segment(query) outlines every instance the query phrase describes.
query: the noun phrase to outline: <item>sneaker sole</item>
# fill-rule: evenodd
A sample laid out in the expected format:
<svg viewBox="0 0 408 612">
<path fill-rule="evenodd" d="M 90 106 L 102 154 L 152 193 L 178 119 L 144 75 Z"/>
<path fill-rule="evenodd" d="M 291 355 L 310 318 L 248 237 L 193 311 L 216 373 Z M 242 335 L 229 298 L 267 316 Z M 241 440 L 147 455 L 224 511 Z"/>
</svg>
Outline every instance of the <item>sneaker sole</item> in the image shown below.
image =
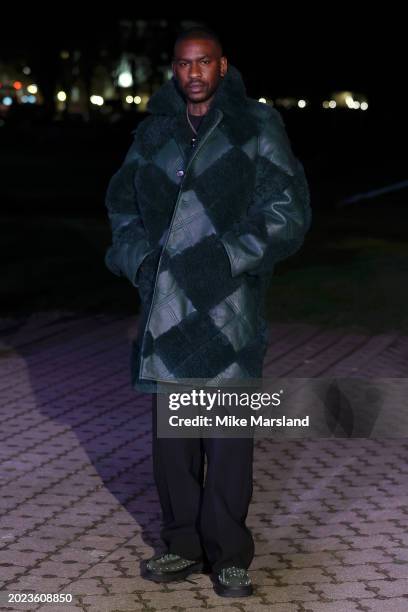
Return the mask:
<svg viewBox="0 0 408 612">
<path fill-rule="evenodd" d="M 189 566 L 181 570 L 176 571 L 172 572 L 157 572 L 149 570 L 144 564 L 141 573 L 142 577 L 148 580 L 156 582 L 170 582 L 181 581 L 188 577 L 190 574 L 202 572 L 204 566 L 202 562 L 197 563 Z"/>
<path fill-rule="evenodd" d="M 238 587 L 232 587 L 224 585 L 215 578 L 213 581 L 213 587 L 216 594 L 223 597 L 245 597 L 249 596 L 253 594 L 253 585 L 246 585 Z"/>
</svg>

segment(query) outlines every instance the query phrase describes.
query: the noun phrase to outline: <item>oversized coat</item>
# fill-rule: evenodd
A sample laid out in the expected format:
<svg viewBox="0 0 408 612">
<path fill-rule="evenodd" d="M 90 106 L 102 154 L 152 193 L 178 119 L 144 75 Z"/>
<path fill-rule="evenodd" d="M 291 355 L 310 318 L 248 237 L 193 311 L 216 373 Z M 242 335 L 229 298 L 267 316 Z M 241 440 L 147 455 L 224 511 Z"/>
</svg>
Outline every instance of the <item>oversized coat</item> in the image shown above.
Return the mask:
<svg viewBox="0 0 408 612">
<path fill-rule="evenodd" d="M 261 378 L 263 361 L 268 342 L 268 326 L 265 314 L 265 294 L 276 263 L 300 249 L 311 223 L 310 195 L 303 167 L 292 151 L 281 115 L 275 108 L 248 97 L 240 72 L 230 64 L 216 91 L 213 101 L 201 124 L 195 149 L 190 148 L 191 133 L 186 118 L 186 102 L 173 77 L 152 95 L 146 108 L 150 113 L 133 132 L 134 139 L 122 165 L 109 182 L 105 200 L 112 232 L 112 244 L 106 251 L 105 262 L 110 271 L 119 276 L 125 276 L 139 291 L 142 309 L 137 338 L 132 343 L 130 366 L 132 387 L 137 391 L 156 392 L 156 381 L 175 382 L 196 379 L 211 385 L 221 385 L 223 380 Z"/>
</svg>

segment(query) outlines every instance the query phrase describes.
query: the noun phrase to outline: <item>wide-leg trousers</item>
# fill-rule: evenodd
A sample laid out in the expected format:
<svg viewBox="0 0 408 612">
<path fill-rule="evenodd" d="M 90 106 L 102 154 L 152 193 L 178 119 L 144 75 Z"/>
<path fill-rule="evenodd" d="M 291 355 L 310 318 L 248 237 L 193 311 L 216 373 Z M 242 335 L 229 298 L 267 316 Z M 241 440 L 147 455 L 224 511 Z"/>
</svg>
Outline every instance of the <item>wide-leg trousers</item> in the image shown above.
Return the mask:
<svg viewBox="0 0 408 612">
<path fill-rule="evenodd" d="M 245 522 L 253 491 L 253 459 L 254 441 L 252 437 L 242 438 L 158 438 L 157 433 L 157 394 L 152 394 L 152 448 L 153 472 L 162 511 L 162 526 L 160 535 L 168 551 L 188 559 L 203 559 L 210 564 L 212 571 L 217 572 L 223 568 L 232 565 L 248 569 L 254 556 L 254 539 Z M 208 462 L 205 471 L 205 456 Z"/>
</svg>

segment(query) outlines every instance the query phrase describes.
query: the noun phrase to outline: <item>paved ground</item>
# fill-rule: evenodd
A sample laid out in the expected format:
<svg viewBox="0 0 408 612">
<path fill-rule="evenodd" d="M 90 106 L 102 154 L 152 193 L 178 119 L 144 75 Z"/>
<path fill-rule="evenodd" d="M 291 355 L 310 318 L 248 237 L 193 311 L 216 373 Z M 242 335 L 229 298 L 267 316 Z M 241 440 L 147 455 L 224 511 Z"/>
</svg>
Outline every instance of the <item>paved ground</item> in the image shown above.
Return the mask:
<svg viewBox="0 0 408 612">
<path fill-rule="evenodd" d="M 214 594 L 209 576 L 195 574 L 191 580 L 165 587 L 140 579 L 139 562 L 162 549 L 158 536 L 160 513 L 152 477 L 150 450 L 150 398 L 130 390 L 128 340 L 135 334 L 136 320 L 103 316 L 81 318 L 53 313 L 34 315 L 25 320 L 1 320 L 1 418 L 0 451 L 2 494 L 0 501 L 0 539 L 1 610 L 19 610 L 121 612 L 133 610 L 192 610 L 290 612 L 406 612 L 408 608 L 408 443 L 405 438 L 383 439 L 342 438 L 281 440 L 263 439 L 256 441 L 254 495 L 247 521 L 256 539 L 256 555 L 249 571 L 256 586 L 253 598 L 227 600 Z M 371 337 L 342 330 L 327 332 L 311 326 L 273 325 L 272 342 L 266 361 L 266 375 L 309 377 L 335 373 L 340 376 L 363 370 L 366 376 L 407 377 L 408 339 L 395 333 Z M 72 604 L 8 604 L 9 593 L 72 593 Z"/>
</svg>

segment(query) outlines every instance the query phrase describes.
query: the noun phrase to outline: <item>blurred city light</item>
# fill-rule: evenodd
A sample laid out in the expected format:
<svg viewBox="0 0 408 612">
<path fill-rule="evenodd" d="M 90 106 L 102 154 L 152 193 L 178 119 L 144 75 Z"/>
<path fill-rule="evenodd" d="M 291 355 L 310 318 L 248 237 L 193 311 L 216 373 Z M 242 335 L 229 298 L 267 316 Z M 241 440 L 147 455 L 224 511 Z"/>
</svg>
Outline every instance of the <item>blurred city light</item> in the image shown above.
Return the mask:
<svg viewBox="0 0 408 612">
<path fill-rule="evenodd" d="M 354 101 L 352 96 L 350 95 L 346 95 L 345 100 L 346 104 L 349 108 L 353 108 L 354 106 Z"/>
<path fill-rule="evenodd" d="M 102 106 L 104 104 L 104 100 L 102 96 L 94 95 L 93 94 L 90 98 L 91 103 L 98 106 Z"/>
<path fill-rule="evenodd" d="M 276 98 L 276 104 L 284 107 L 285 108 L 297 107 L 298 106 L 298 102 L 296 98 L 292 97 L 285 97 L 281 98 Z"/>
<path fill-rule="evenodd" d="M 65 90 L 55 91 L 57 113 L 82 113 L 86 120 L 92 119 L 95 114 L 89 115 L 88 101 L 96 106 L 104 107 L 101 112 L 107 116 L 112 114 L 112 109 L 129 109 L 128 105 L 135 104 L 139 113 L 146 110 L 149 97 L 159 85 L 172 78 L 173 70 L 168 64 L 169 55 L 163 52 L 155 65 L 142 54 L 134 53 L 123 47 L 119 56 L 111 54 L 104 48 L 102 61 L 95 55 L 90 64 L 81 64 L 80 59 L 83 52 L 79 49 L 57 49 L 57 56 L 69 62 L 59 62 L 60 73 L 57 77 L 58 87 L 64 84 Z M 32 71 L 31 67 L 23 63 L 8 71 L 0 73 L 0 87 L 3 113 L 7 112 L 4 106 L 32 103 L 42 105 L 47 103 L 48 91 L 43 92 L 41 87 L 36 83 L 37 77 Z M 283 110 L 311 108 L 324 109 L 360 109 L 364 111 L 368 109 L 368 100 L 364 94 L 354 91 L 339 90 L 331 93 L 326 92 L 327 99 L 308 100 L 289 95 L 276 96 L 272 99 L 264 96 L 257 99 L 262 104 L 283 107 Z M 92 91 L 98 91 L 99 95 L 90 95 L 88 88 Z M 134 90 L 139 91 L 139 95 L 134 95 Z"/>
<path fill-rule="evenodd" d="M 127 71 L 126 71 L 119 73 L 118 80 L 118 85 L 123 88 L 127 88 L 132 86 L 133 84 L 133 78 L 131 73 Z"/>
<path fill-rule="evenodd" d="M 345 108 L 352 109 L 366 108 L 367 100 L 364 94 L 348 91 L 340 91 L 332 93 L 332 98 L 335 103 L 337 107 L 341 107 Z M 364 107 L 361 106 L 364 104 Z"/>
<path fill-rule="evenodd" d="M 71 94 L 71 98 L 72 102 L 78 103 L 80 100 L 81 96 L 79 87 L 75 85 L 75 86 L 72 87 Z"/>
</svg>

